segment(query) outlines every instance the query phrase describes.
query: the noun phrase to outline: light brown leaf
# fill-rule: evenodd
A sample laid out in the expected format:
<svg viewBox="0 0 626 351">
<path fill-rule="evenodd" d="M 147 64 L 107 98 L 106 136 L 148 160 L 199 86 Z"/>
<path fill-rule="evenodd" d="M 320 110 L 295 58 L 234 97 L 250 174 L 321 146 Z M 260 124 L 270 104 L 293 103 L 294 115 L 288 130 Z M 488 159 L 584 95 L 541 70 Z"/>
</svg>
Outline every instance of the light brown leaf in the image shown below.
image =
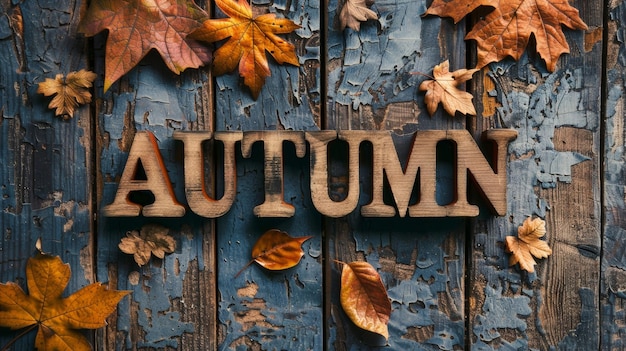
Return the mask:
<svg viewBox="0 0 626 351">
<path fill-rule="evenodd" d="M 546 242 L 540 239 L 546 234 L 545 223 L 541 218 L 531 219 L 529 216 L 518 229 L 518 237 L 508 236 L 505 239 L 507 251 L 511 253 L 510 262 L 510 266 L 519 263 L 521 269 L 533 273 L 536 262 L 533 257 L 540 258 L 546 258 L 553 252 Z"/>
<path fill-rule="evenodd" d="M 134 259 L 139 266 L 147 264 L 152 254 L 157 257 L 163 259 L 166 253 L 171 253 L 175 251 L 176 247 L 176 240 L 168 234 L 169 230 L 162 226 L 154 224 L 147 224 L 142 227 L 141 232 L 135 231 L 130 231 L 126 233 L 127 237 L 122 238 L 118 246 L 122 252 L 133 255 Z"/>
<path fill-rule="evenodd" d="M 68 73 L 66 78 L 61 74 L 57 74 L 55 79 L 46 78 L 44 82 L 39 82 L 37 92 L 46 96 L 50 96 L 54 95 L 48 106 L 51 109 L 56 109 L 55 114 L 58 116 L 67 116 L 67 118 L 73 117 L 74 111 L 79 105 L 91 102 L 91 94 L 89 90 L 97 75 L 93 72 L 82 69 L 80 71 Z"/>
<path fill-rule="evenodd" d="M 378 14 L 367 7 L 366 0 L 346 0 L 339 14 L 339 29 L 342 30 L 348 27 L 356 31 L 360 31 L 360 23 L 369 20 L 378 20 Z"/>
<path fill-rule="evenodd" d="M 293 45 L 276 35 L 289 33 L 300 27 L 290 20 L 283 18 L 278 18 L 272 12 L 254 17 L 250 6 L 246 0 L 215 0 L 215 4 L 230 18 L 211 19 L 204 22 L 202 27 L 191 34 L 191 38 L 211 43 L 228 39 L 223 45 L 214 52 L 213 71 L 216 76 L 222 75 L 234 71 L 238 66 L 240 76 L 244 78 L 244 84 L 250 88 L 254 99 L 256 100 L 265 82 L 266 77 L 271 75 L 266 52 L 272 55 L 278 64 L 288 63 L 295 66 L 299 66 L 299 62 Z"/>
<path fill-rule="evenodd" d="M 237 273 L 236 277 L 253 262 L 256 262 L 263 267 L 269 270 L 283 270 L 293 267 L 299 263 L 304 254 L 304 252 L 301 247 L 304 242 L 313 236 L 297 237 L 292 237 L 282 231 L 276 229 L 272 229 L 265 232 L 256 242 L 252 249 L 252 259 L 242 270 Z"/>
<path fill-rule="evenodd" d="M 107 91 L 112 84 L 138 64 L 141 60 L 150 50 L 154 49 L 160 54 L 168 68 L 173 72 L 178 74 L 187 68 L 197 68 L 210 61 L 210 49 L 192 40 L 187 39 L 187 35 L 200 26 L 202 21 L 208 17 L 207 13 L 199 7 L 191 0 L 146 0 L 138 1 L 116 0 L 95 0 L 90 2 L 88 10 L 79 25 L 79 31 L 88 36 L 93 36 L 104 30 L 109 30 L 106 47 L 104 91 Z"/>
<path fill-rule="evenodd" d="M 348 264 L 343 264 L 343 268 L 341 278 L 340 303 L 346 314 L 356 326 L 365 330 L 376 333 L 383 336 L 388 340 L 388 324 L 391 312 L 391 305 L 387 292 L 377 271 L 368 262 L 353 262 Z"/>
<path fill-rule="evenodd" d="M 38 252 L 35 257 L 29 259 L 26 269 L 29 296 L 16 284 L 11 282 L 0 284 L 0 327 L 7 327 L 15 330 L 29 327 L 33 328 L 40 326 L 35 340 L 35 346 L 39 351 L 66 350 L 72 350 L 77 351 L 90 350 L 91 346 L 85 337 L 78 329 L 96 329 L 106 325 L 106 317 L 114 311 L 119 301 L 131 291 L 110 290 L 99 283 L 92 283 L 66 298 L 61 297 L 71 275 L 70 266 L 63 263 L 59 257 Z"/>
<path fill-rule="evenodd" d="M 469 93 L 458 88 L 459 85 L 469 80 L 478 69 L 460 69 L 453 72 L 449 72 L 449 61 L 447 61 L 435 66 L 433 70 L 434 80 L 427 80 L 421 83 L 419 87 L 420 91 L 426 91 L 425 97 L 425 101 L 429 114 L 434 115 L 440 102 L 449 115 L 454 116 L 457 111 L 463 114 L 470 115 L 477 115 L 472 100 L 472 95 Z"/>
</svg>

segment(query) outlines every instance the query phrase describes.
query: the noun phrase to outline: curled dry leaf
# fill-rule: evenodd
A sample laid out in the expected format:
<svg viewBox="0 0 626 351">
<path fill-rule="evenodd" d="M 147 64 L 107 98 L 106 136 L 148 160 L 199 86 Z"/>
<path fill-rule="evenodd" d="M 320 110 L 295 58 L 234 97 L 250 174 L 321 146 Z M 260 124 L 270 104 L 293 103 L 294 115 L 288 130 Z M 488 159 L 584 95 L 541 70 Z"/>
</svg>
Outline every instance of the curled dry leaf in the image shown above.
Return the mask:
<svg viewBox="0 0 626 351">
<path fill-rule="evenodd" d="M 282 231 L 276 229 L 272 229 L 265 232 L 258 240 L 253 247 L 252 252 L 252 260 L 237 273 L 235 278 L 253 262 L 256 262 L 263 267 L 269 270 L 281 270 L 293 267 L 299 263 L 304 254 L 301 245 L 313 236 L 297 237 L 292 237 Z"/>
<path fill-rule="evenodd" d="M 80 71 L 68 73 L 66 78 L 61 74 L 57 74 L 54 79 L 48 78 L 38 84 L 37 92 L 46 96 L 50 96 L 54 95 L 48 106 L 51 109 L 56 109 L 55 114 L 58 116 L 66 116 L 66 118 L 71 118 L 75 110 L 79 105 L 91 102 L 92 95 L 89 90 L 97 75 L 93 72 L 82 69 Z"/>
<path fill-rule="evenodd" d="M 83 288 L 66 298 L 61 296 L 71 276 L 71 271 L 68 264 L 64 264 L 58 256 L 52 256 L 39 251 L 36 255 L 28 260 L 26 268 L 27 283 L 29 295 L 25 293 L 19 285 L 11 282 L 0 284 L 0 327 L 7 327 L 15 330 L 25 328 L 33 329 L 39 327 L 35 341 L 35 348 L 41 351 L 51 350 L 91 350 L 91 346 L 83 334 L 79 329 L 96 329 L 106 325 L 105 319 L 114 311 L 118 302 L 131 291 L 110 290 L 99 283 L 93 283 Z"/>
<path fill-rule="evenodd" d="M 204 22 L 202 27 L 194 32 L 189 36 L 195 39 L 211 43 L 220 41 L 229 38 L 226 42 L 214 52 L 213 73 L 218 76 L 234 71 L 238 66 L 240 76 L 244 78 L 244 84 L 250 88 L 254 99 L 257 99 L 266 78 L 271 75 L 266 53 L 270 53 L 279 64 L 288 63 L 295 66 L 299 66 L 299 62 L 293 45 L 276 35 L 289 33 L 300 27 L 291 20 L 283 18 L 278 18 L 272 12 L 254 17 L 250 6 L 246 0 L 215 0 L 215 4 L 230 18 L 211 19 Z"/>
<path fill-rule="evenodd" d="M 545 221 L 540 218 L 531 219 L 529 216 L 518 229 L 518 236 L 507 236 L 505 241 L 507 251 L 511 253 L 510 262 L 510 266 L 519 263 L 521 269 L 533 273 L 536 262 L 533 257 L 540 258 L 546 258 L 553 252 L 546 242 L 540 239 L 546 234 Z"/>
<path fill-rule="evenodd" d="M 122 239 L 118 246 L 122 252 L 133 255 L 134 259 L 139 266 L 146 265 L 152 255 L 157 257 L 163 259 L 166 253 L 171 253 L 175 251 L 176 247 L 176 240 L 168 234 L 169 230 L 162 226 L 154 224 L 148 224 L 143 226 L 140 232 L 136 231 L 130 231 L 126 233 L 126 237 Z"/>
<path fill-rule="evenodd" d="M 360 31 L 360 23 L 369 20 L 377 20 L 378 16 L 375 12 L 368 8 L 366 0 L 346 0 L 339 14 L 339 28 L 342 30 L 348 27 L 356 31 Z"/>
<path fill-rule="evenodd" d="M 354 262 L 347 264 L 343 264 L 343 268 L 341 278 L 340 302 L 344 311 L 356 326 L 365 330 L 376 333 L 383 336 L 388 340 L 388 324 L 391 312 L 391 304 L 386 290 L 378 273 L 375 268 L 366 262 Z"/>
<path fill-rule="evenodd" d="M 425 101 L 429 114 L 434 115 L 440 102 L 448 114 L 454 116 L 457 111 L 463 114 L 470 115 L 477 115 L 472 100 L 472 95 L 465 91 L 459 89 L 458 86 L 463 83 L 472 78 L 472 75 L 479 69 L 460 69 L 453 72 L 449 72 L 449 61 L 447 61 L 435 66 L 433 70 L 434 80 L 427 80 L 421 83 L 419 87 L 420 91 L 426 91 L 425 97 Z"/>
</svg>

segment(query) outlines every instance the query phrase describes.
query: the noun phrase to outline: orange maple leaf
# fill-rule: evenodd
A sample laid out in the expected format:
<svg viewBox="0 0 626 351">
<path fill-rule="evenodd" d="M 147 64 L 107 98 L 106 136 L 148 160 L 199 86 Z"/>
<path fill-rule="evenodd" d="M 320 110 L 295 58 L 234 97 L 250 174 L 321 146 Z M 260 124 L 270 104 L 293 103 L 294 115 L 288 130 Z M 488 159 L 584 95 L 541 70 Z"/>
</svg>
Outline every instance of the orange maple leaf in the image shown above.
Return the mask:
<svg viewBox="0 0 626 351">
<path fill-rule="evenodd" d="M 201 26 L 201 22 L 208 17 L 207 13 L 196 5 L 192 0 L 145 0 L 139 1 L 117 0 L 96 0 L 91 2 L 87 12 L 79 24 L 79 31 L 88 36 L 92 36 L 106 29 L 109 30 L 106 46 L 105 73 L 104 91 L 107 91 L 112 84 L 138 64 L 141 59 L 152 49 L 157 50 L 170 70 L 177 74 L 188 68 L 197 68 L 210 61 L 210 50 L 206 47 L 186 38 L 188 34 Z"/>
<path fill-rule="evenodd" d="M 547 69 L 551 72 L 555 70 L 558 59 L 562 54 L 571 52 L 561 26 L 565 25 L 571 29 L 587 30 L 587 26 L 580 17 L 577 9 L 569 5 L 568 0 L 509 0 L 505 1 L 491 0 L 435 0 L 426 13 L 442 16 L 452 17 L 456 22 L 470 13 L 479 6 L 484 5 L 493 7 L 495 9 L 474 25 L 472 30 L 467 34 L 466 39 L 473 39 L 477 41 L 478 47 L 478 60 L 477 67 L 481 68 L 492 62 L 499 61 L 509 56 L 517 60 L 521 57 L 529 42 L 531 37 L 535 38 L 537 53 L 545 60 Z"/>
<path fill-rule="evenodd" d="M 533 257 L 540 258 L 546 258 L 553 252 L 546 242 L 540 239 L 546 234 L 545 221 L 539 218 L 531 219 L 529 216 L 518 229 L 518 236 L 506 236 L 505 241 L 507 251 L 511 253 L 510 262 L 510 266 L 519 263 L 520 268 L 529 272 L 534 272 L 534 266 L 537 264 Z"/>
<path fill-rule="evenodd" d="M 477 115 L 472 100 L 472 94 L 459 89 L 458 86 L 471 78 L 478 69 L 460 69 L 453 72 L 449 72 L 449 60 L 446 61 L 434 67 L 433 72 L 434 79 L 425 81 L 420 84 L 419 91 L 426 91 L 425 97 L 425 101 L 429 114 L 433 115 L 437 109 L 440 102 L 447 113 L 453 116 L 458 112 L 468 115 Z"/>
<path fill-rule="evenodd" d="M 81 104 L 85 104 L 91 102 L 91 94 L 89 89 L 97 76 L 95 73 L 83 69 L 77 72 L 71 72 L 64 78 L 62 74 L 57 74 L 55 79 L 48 78 L 38 84 L 37 92 L 46 96 L 54 95 L 48 106 L 51 109 L 56 109 L 55 114 L 58 116 L 63 116 L 72 117 L 76 108 Z"/>
<path fill-rule="evenodd" d="M 283 18 L 277 18 L 275 14 L 269 13 L 253 17 L 252 9 L 246 0 L 216 0 L 215 4 L 230 18 L 211 19 L 204 22 L 203 27 L 192 33 L 190 37 L 211 43 L 230 38 L 227 42 L 214 52 L 213 71 L 217 76 L 232 72 L 238 66 L 240 76 L 244 78 L 244 84 L 250 88 L 254 99 L 257 99 L 266 78 L 271 74 L 265 51 L 270 53 L 279 64 L 289 63 L 295 66 L 299 66 L 298 58 L 295 53 L 295 46 L 275 34 L 287 34 L 300 27 L 291 20 Z"/>
<path fill-rule="evenodd" d="M 69 264 L 64 264 L 58 256 L 53 256 L 39 252 L 27 262 L 26 273 L 29 296 L 18 285 L 11 282 L 0 284 L 0 327 L 7 327 L 13 329 L 32 328 L 39 327 L 35 341 L 35 346 L 39 351 L 54 350 L 90 350 L 91 347 L 85 336 L 76 329 L 96 329 L 106 325 L 106 317 L 114 311 L 119 301 L 131 291 L 110 290 L 98 283 L 92 283 L 66 298 L 61 297 L 71 275 Z"/>
</svg>

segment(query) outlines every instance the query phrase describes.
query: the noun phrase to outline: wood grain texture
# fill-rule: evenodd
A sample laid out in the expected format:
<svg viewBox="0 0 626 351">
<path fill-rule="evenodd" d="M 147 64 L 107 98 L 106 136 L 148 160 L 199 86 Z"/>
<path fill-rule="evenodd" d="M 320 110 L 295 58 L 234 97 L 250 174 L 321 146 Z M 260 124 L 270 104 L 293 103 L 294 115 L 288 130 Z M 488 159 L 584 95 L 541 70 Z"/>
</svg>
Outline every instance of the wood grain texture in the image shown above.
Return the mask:
<svg viewBox="0 0 626 351">
<path fill-rule="evenodd" d="M 425 350 L 462 349 L 464 341 L 464 308 L 465 232 L 464 219 L 455 218 L 442 220 L 402 218 L 364 218 L 356 211 L 341 218 L 325 220 L 328 257 L 325 293 L 327 297 L 326 313 L 329 317 L 327 346 L 329 350 L 367 350 L 386 345 L 381 338 L 359 330 L 349 321 L 339 305 L 340 266 L 331 260 L 347 262 L 365 260 L 374 266 L 381 275 L 392 303 L 392 312 L 389 324 L 389 348 L 398 350 L 421 349 Z M 405 165 L 416 130 L 464 128 L 464 121 L 443 115 L 441 110 L 431 118 L 426 112 L 418 86 L 425 77 L 410 72 L 430 74 L 434 66 L 449 57 L 454 68 L 465 66 L 462 26 L 455 27 L 435 17 L 421 17 L 428 4 L 420 1 L 376 1 L 372 8 L 379 16 L 380 20 L 362 23 L 359 33 L 349 29 L 338 31 L 332 21 L 340 10 L 341 3 L 332 0 L 329 4 L 327 38 L 328 101 L 325 128 L 335 130 L 393 130 L 399 159 Z M 360 167 L 360 185 L 363 189 L 358 204 L 362 206 L 372 201 L 368 195 L 373 182 L 380 182 L 372 178 L 372 147 L 366 143 L 360 147 L 360 160 L 349 159 L 348 146 L 335 142 L 329 166 L 331 199 L 339 202 L 354 190 L 348 176 L 353 170 L 346 167 Z M 429 180 L 439 192 L 437 202 L 443 205 L 453 201 L 453 149 L 448 145 L 438 145 L 436 179 Z"/>
<path fill-rule="evenodd" d="M 222 350 L 239 349 L 313 350 L 322 349 L 324 340 L 323 322 L 321 218 L 311 203 L 309 188 L 309 165 L 307 157 L 302 158 L 302 146 L 287 142 L 281 145 L 249 141 L 241 143 L 243 153 L 237 157 L 237 196 L 230 211 L 217 220 L 217 261 L 219 301 L 218 349 Z M 236 130 L 248 131 L 285 130 L 285 135 L 304 135 L 293 131 L 318 130 L 320 114 L 320 86 L 319 39 L 321 2 L 314 0 L 280 1 L 270 3 L 252 1 L 256 12 L 275 12 L 294 21 L 302 27 L 286 38 L 295 44 L 301 67 L 271 65 L 272 76 L 268 78 L 257 100 L 253 100 L 237 73 L 216 78 L 215 101 L 215 131 Z M 252 247 L 260 235 L 270 229 L 280 229 L 293 237 L 314 236 L 303 244 L 305 255 L 297 266 L 283 271 L 269 272 L 253 264 L 235 279 L 235 274 L 250 261 Z M 279 202 L 279 196 L 285 201 L 275 208 L 284 215 L 293 213 L 293 217 L 275 218 L 260 218 L 256 215 L 272 210 L 260 204 L 270 201 Z M 282 159 L 267 156 L 266 148 L 275 150 L 282 146 L 284 151 Z M 282 187 L 277 180 L 281 176 L 275 172 L 282 172 Z"/>
<path fill-rule="evenodd" d="M 600 180 L 600 126 L 602 45 L 591 45 L 585 52 L 584 33 L 579 31 L 566 31 L 572 54 L 561 57 L 556 72 L 546 72 L 545 63 L 533 54 L 527 54 L 517 62 L 509 60 L 490 65 L 483 84 L 479 80 L 473 87 L 477 101 L 487 103 L 478 109 L 495 114 L 478 116 L 469 123 L 476 133 L 492 127 L 514 128 L 520 135 L 509 145 L 509 201 L 507 218 L 478 218 L 473 223 L 469 340 L 473 348 L 489 350 L 504 348 L 525 349 L 598 349 L 600 318 L 598 310 L 601 235 Z M 527 216 L 537 216 L 546 219 L 547 241 L 554 251 L 550 257 L 541 261 L 534 275 L 509 266 L 503 243 L 506 235 L 515 235 L 517 228 Z M 602 8 L 583 1 L 571 1 L 591 30 L 602 26 Z"/>
<path fill-rule="evenodd" d="M 71 293 L 94 281 L 91 192 L 92 188 L 91 169 L 92 142 L 90 138 L 92 127 L 88 107 L 79 108 L 73 119 L 66 120 L 54 117 L 54 111 L 47 108 L 50 99 L 36 93 L 38 83 L 59 73 L 66 74 L 86 67 L 88 54 L 86 41 L 75 39 L 78 16 L 84 4 L 79 1 L 58 1 L 21 2 L 0 0 L 0 137 L 0 232 L 0 282 L 15 281 L 25 289 L 25 268 L 28 258 L 34 254 L 36 240 L 41 237 L 43 250 L 61 258 L 72 266 L 72 274 L 66 293 Z M 33 349 L 35 333 L 31 333 L 14 345 L 15 349 Z M 0 348 L 19 333 L 2 330 L 0 334 Z"/>
</svg>

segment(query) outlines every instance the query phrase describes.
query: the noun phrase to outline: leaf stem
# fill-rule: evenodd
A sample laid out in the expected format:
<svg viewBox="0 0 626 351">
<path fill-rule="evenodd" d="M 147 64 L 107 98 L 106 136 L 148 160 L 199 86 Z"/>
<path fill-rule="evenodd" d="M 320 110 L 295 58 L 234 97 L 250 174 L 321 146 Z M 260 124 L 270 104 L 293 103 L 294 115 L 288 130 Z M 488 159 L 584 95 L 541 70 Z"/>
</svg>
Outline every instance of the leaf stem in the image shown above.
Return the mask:
<svg viewBox="0 0 626 351">
<path fill-rule="evenodd" d="M 253 260 L 251 260 L 241 269 L 240 269 L 234 277 L 235 278 L 236 278 L 245 270 L 254 262 L 254 258 Z M 0 351 L 4 351 L 2 350 L 0 350 Z"/>
<path fill-rule="evenodd" d="M 38 324 L 34 324 L 26 328 L 19 334 L 9 341 L 9 343 L 4 346 L 0 351 L 8 351 L 11 346 L 18 340 L 25 335 L 35 328 L 37 325 Z"/>
</svg>

